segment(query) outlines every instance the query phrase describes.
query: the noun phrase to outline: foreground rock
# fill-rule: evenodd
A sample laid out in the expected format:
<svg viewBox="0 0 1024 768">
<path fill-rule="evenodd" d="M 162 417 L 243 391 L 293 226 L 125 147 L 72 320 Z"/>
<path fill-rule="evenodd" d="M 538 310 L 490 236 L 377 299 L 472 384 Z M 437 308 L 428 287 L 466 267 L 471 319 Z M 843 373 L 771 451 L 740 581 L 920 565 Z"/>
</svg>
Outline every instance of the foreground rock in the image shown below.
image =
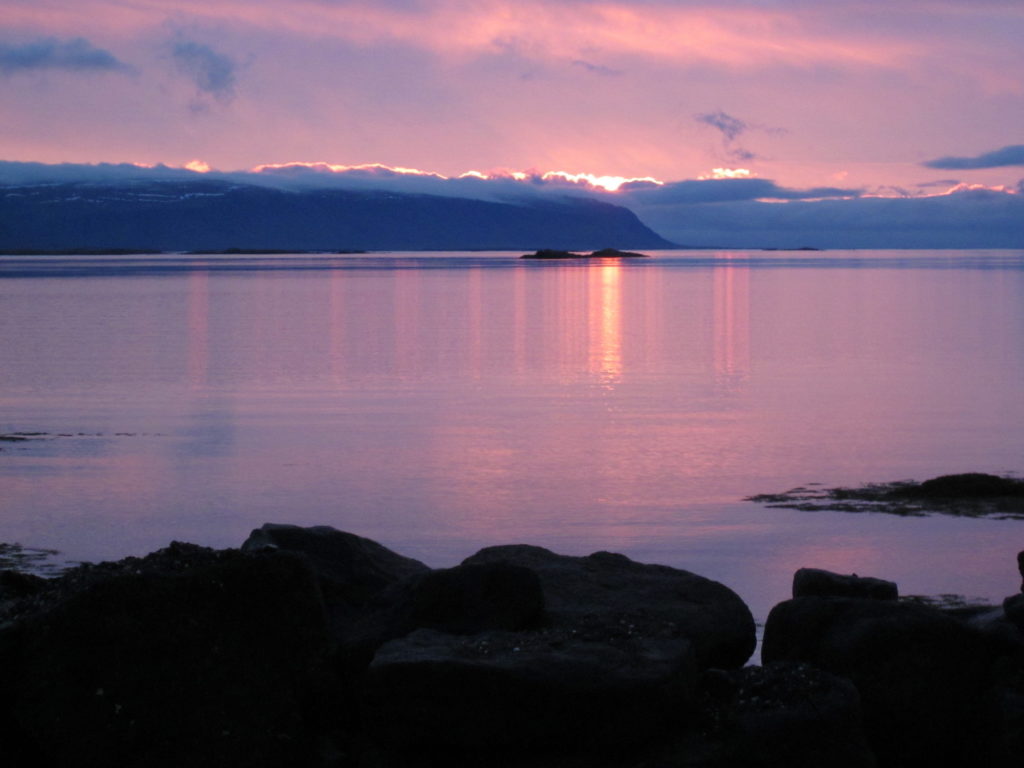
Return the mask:
<svg viewBox="0 0 1024 768">
<path fill-rule="evenodd" d="M 1019 765 L 1019 749 L 1024 731 L 1024 635 L 1002 609 L 977 608 L 946 611 L 917 603 L 878 598 L 869 592 L 851 598 L 842 587 L 829 596 L 799 596 L 774 607 L 765 626 L 762 658 L 766 664 L 783 662 L 808 664 L 852 681 L 861 697 L 867 739 L 881 766 L 1004 766 Z"/>
<path fill-rule="evenodd" d="M 1024 595 L 1013 595 L 1002 606 L 943 609 L 898 599 L 892 582 L 802 568 L 794 579 L 794 598 L 775 606 L 764 629 L 763 667 L 743 667 L 754 646 L 754 624 L 743 602 L 727 587 L 683 570 L 643 564 L 607 552 L 576 558 L 525 545 L 486 548 L 454 568 L 433 570 L 367 539 L 332 529 L 268 525 L 253 533 L 241 550 L 216 551 L 179 542 L 144 558 L 77 567 L 53 580 L 0 571 L 0 744 L 5 768 L 228 766 L 335 768 L 407 768 L 476 765 L 530 768 L 731 768 L 735 766 L 881 768 L 923 765 L 1017 768 L 1024 744 Z"/>
<path fill-rule="evenodd" d="M 585 557 L 561 556 L 539 547 L 522 545 L 486 548 L 451 571 L 484 574 L 496 567 L 519 569 L 537 576 L 543 597 L 543 620 L 522 623 L 520 632 L 481 626 L 470 636 L 422 629 L 384 644 L 375 654 L 365 679 L 364 720 L 378 742 L 390 745 L 393 764 L 405 765 L 425 748 L 475 757 L 485 765 L 493 762 L 494 754 L 532 756 L 570 751 L 587 753 L 591 764 L 604 764 L 610 750 L 636 751 L 662 736 L 691 727 L 698 672 L 711 666 L 740 667 L 754 650 L 754 624 L 748 608 L 732 591 L 718 583 L 678 569 L 636 563 L 621 555 L 601 552 Z"/>
<path fill-rule="evenodd" d="M 678 569 L 640 564 L 610 552 L 571 558 L 528 545 L 485 549 L 456 568 L 433 570 L 367 539 L 325 527 L 263 526 L 237 550 L 216 551 L 180 543 L 146 557 L 76 568 L 50 581 L 11 572 L 0 577 L 0 663 L 3 669 L 0 726 L 6 766 L 391 766 L 485 764 L 629 765 L 695 727 L 699 673 L 711 666 L 740 667 L 754 648 L 754 624 L 744 603 L 725 586 Z"/>
<path fill-rule="evenodd" d="M 870 577 L 860 577 L 855 574 L 849 575 L 841 575 L 819 569 L 801 568 L 794 574 L 792 594 L 794 598 L 805 597 L 854 597 L 883 600 L 896 600 L 898 596 L 898 586 L 893 582 Z"/>
<path fill-rule="evenodd" d="M 464 561 L 465 565 L 504 562 L 528 568 L 538 574 L 543 588 L 547 614 L 552 627 L 576 632 L 580 636 L 608 639 L 619 637 L 683 638 L 692 643 L 700 667 L 738 668 L 750 658 L 756 644 L 753 619 L 748 608 L 732 590 L 719 583 L 686 571 L 659 565 L 639 564 L 620 554 L 600 552 L 584 557 L 558 555 L 543 548 L 525 545 L 488 547 Z"/>
<path fill-rule="evenodd" d="M 75 569 L 48 588 L 7 606 L 7 617 L 19 616 L 0 631 L 0 664 L 4 671 L 0 719 L 3 723 L 5 765 L 80 766 L 274 766 L 313 762 L 317 752 L 318 691 L 329 644 L 321 595 L 313 574 L 302 558 L 276 553 L 256 557 L 177 544 L 141 560 L 133 559 L 114 566 Z"/>
<path fill-rule="evenodd" d="M 754 666 L 728 672 L 713 670 L 704 675 L 700 685 L 702 729 L 668 750 L 661 764 L 707 768 L 725 768 L 735 766 L 783 766 L 790 768 L 874 768 L 876 761 L 863 732 L 860 699 L 857 688 L 848 680 L 825 672 L 806 664 L 780 662 L 759 667 Z"/>
<path fill-rule="evenodd" d="M 316 574 L 327 601 L 337 609 L 343 609 L 345 613 L 355 613 L 369 605 L 384 590 L 408 578 L 426 574 L 431 570 L 421 562 L 398 554 L 372 540 L 326 526 L 303 527 L 283 524 L 266 524 L 259 529 L 253 531 L 241 547 L 243 552 L 288 552 L 301 556 Z"/>
</svg>

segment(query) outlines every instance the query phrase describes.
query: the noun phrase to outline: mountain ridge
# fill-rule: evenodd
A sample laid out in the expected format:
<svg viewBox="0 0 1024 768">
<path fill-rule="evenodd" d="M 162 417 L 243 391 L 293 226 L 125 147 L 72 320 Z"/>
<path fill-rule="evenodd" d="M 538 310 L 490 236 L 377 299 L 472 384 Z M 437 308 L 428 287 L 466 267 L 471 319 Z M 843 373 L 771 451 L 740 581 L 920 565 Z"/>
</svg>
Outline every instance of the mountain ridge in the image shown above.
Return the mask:
<svg viewBox="0 0 1024 768">
<path fill-rule="evenodd" d="M 238 249 L 279 250 L 438 250 L 529 249 L 668 248 L 674 245 L 648 228 L 629 209 L 601 201 L 567 196 L 557 200 L 491 200 L 423 194 L 335 189 L 286 190 L 219 180 L 189 181 L 147 181 L 118 183 L 76 182 L 9 185 L 0 187 L 0 251 L 90 249 L 182 251 Z"/>
</svg>

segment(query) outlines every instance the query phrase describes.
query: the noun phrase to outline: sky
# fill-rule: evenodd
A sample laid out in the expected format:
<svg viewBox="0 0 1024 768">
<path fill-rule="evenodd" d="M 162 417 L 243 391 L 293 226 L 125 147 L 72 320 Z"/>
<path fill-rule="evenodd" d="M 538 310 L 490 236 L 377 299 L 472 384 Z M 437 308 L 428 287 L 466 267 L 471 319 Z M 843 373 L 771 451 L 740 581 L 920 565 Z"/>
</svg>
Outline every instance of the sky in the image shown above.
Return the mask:
<svg viewBox="0 0 1024 768">
<path fill-rule="evenodd" d="M 615 197 L 668 237 L 697 236 L 687 221 L 698 204 L 701 221 L 720 222 L 742 215 L 745 226 L 795 228 L 810 216 L 821 230 L 837 223 L 870 228 L 863 217 L 919 227 L 932 216 L 998 235 L 994 244 L 1024 245 L 1024 44 L 1024 2 L 1014 0 L 528 0 L 0 0 L 0 160 L 19 163 L 130 163 L 233 172 L 296 163 L 318 164 L 327 171 L 374 164 L 455 179 L 470 172 L 506 181 L 511 175 L 588 174 L 597 195 L 618 187 Z M 375 174 L 391 184 L 394 172 Z"/>
</svg>

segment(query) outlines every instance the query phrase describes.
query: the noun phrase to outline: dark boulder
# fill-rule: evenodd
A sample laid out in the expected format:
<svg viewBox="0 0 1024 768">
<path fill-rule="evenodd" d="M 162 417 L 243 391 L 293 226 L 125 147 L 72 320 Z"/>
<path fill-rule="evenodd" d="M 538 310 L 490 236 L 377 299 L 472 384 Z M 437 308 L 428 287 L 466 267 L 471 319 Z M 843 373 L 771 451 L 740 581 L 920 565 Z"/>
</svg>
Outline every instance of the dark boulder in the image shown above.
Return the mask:
<svg viewBox="0 0 1024 768">
<path fill-rule="evenodd" d="M 544 621 L 544 600 L 540 581 L 536 573 L 527 568 L 503 562 L 465 564 L 449 569 L 435 570 L 418 579 L 412 592 L 410 623 L 413 627 L 434 629 L 453 634 L 475 634 L 488 630 L 518 631 L 538 628 Z"/>
<path fill-rule="evenodd" d="M 433 629 L 455 635 L 470 635 L 492 630 L 517 631 L 538 628 L 545 620 L 543 596 L 538 576 L 529 569 L 505 563 L 489 563 L 477 565 L 463 565 L 412 576 L 382 591 L 358 613 L 347 615 L 343 621 L 334 623 L 334 636 L 338 645 L 338 661 L 347 676 L 361 675 L 381 646 L 388 641 L 403 637 L 420 628 Z"/>
<path fill-rule="evenodd" d="M 1002 606 L 1006 619 L 1016 627 L 1020 632 L 1024 633 L 1024 593 L 1018 593 L 1008 597 L 1003 602 Z"/>
<path fill-rule="evenodd" d="M 699 761 L 680 760 L 682 765 L 715 768 L 739 766 L 785 766 L 791 768 L 874 768 L 876 762 L 864 736 L 859 693 L 850 681 L 805 664 L 780 662 L 761 667 L 751 666 L 732 671 L 710 670 L 701 680 L 700 692 L 704 725 L 702 739 L 684 741 L 679 750 L 686 756 L 703 755 Z"/>
<path fill-rule="evenodd" d="M 700 667 L 732 668 L 742 666 L 752 654 L 756 643 L 754 621 L 747 606 L 731 589 L 719 583 L 686 571 L 665 566 L 637 563 L 620 554 L 600 552 L 584 557 L 559 555 L 540 547 L 524 545 L 487 547 L 463 562 L 469 564 L 504 562 L 532 569 L 540 577 L 549 624 L 554 627 L 575 629 L 581 635 L 605 638 L 621 635 L 632 635 L 656 638 L 684 638 L 691 641 Z"/>
<path fill-rule="evenodd" d="M 777 605 L 770 613 L 765 628 L 762 656 L 765 663 L 787 661 L 808 663 L 850 679 L 860 692 L 869 741 L 881 765 L 904 766 L 916 765 L 955 766 L 987 764 L 988 743 L 981 737 L 985 715 L 978 702 L 986 695 L 993 654 L 989 638 L 936 608 L 905 602 L 843 598 L 800 597 Z"/>
<path fill-rule="evenodd" d="M 97 567 L 83 566 L 54 581 L 47 598 L 0 633 L 0 654 L 5 672 L 5 701 L 23 752 L 32 765 L 89 766 L 269 766 L 315 764 L 322 740 L 315 726 L 328 644 L 324 610 L 316 579 L 304 560 L 284 553 L 248 555 L 232 550 L 217 552 L 176 544 L 161 553 Z"/>
<path fill-rule="evenodd" d="M 578 638 L 571 632 L 550 629 L 527 633 L 489 632 L 467 638 L 423 629 L 381 647 L 367 671 L 364 698 L 364 722 L 372 739 L 391 753 L 394 765 L 417 765 L 414 755 L 445 755 L 454 764 L 492 765 L 522 756 L 590 755 L 586 764 L 603 765 L 608 751 L 636 751 L 685 723 L 696 679 L 695 658 L 686 639 L 670 638 L 605 641 Z M 621 753 L 610 765 L 624 765 Z"/>
<path fill-rule="evenodd" d="M 849 575 L 842 575 L 819 569 L 801 568 L 795 572 L 792 589 L 792 597 L 854 597 L 883 600 L 895 600 L 899 597 L 897 585 L 893 582 L 871 577 L 860 577 L 855 574 Z"/>
<path fill-rule="evenodd" d="M 327 601 L 335 606 L 342 604 L 355 608 L 364 607 L 383 590 L 409 577 L 427 573 L 430 569 L 421 562 L 398 554 L 372 540 L 326 526 L 302 527 L 294 525 L 268 523 L 252 532 L 240 549 L 249 552 L 276 550 L 299 553 L 308 559 L 319 578 Z"/>
<path fill-rule="evenodd" d="M 413 591 L 436 580 L 424 594 L 437 595 L 450 580 L 459 592 L 476 595 L 479 587 L 461 587 L 487 574 L 534 574 L 542 590 L 544 612 L 538 616 L 531 598 L 515 614 L 519 631 L 482 627 L 474 634 L 452 634 L 452 628 L 463 629 L 462 620 L 446 619 L 447 633 L 423 629 L 385 643 L 376 653 L 365 675 L 363 720 L 377 745 L 391 745 L 393 765 L 408 765 L 413 753 L 433 755 L 439 762 L 495 764 L 495 754 L 520 756 L 527 764 L 543 755 L 561 755 L 554 764 L 585 754 L 588 765 L 626 765 L 623 750 L 636 752 L 694 723 L 693 699 L 698 671 L 710 665 L 739 667 L 754 648 L 754 623 L 746 606 L 731 590 L 716 582 L 673 568 L 635 563 L 624 556 L 601 552 L 585 557 L 562 556 L 539 547 L 517 545 L 483 549 L 457 568 L 423 577 Z M 463 598 L 455 598 L 453 617 L 463 613 Z M 516 575 L 517 594 L 526 580 Z M 489 616 L 495 608 L 486 607 L 481 615 Z M 482 613 L 474 606 L 468 615 Z"/>
<path fill-rule="evenodd" d="M 45 590 L 47 580 L 37 575 L 14 570 L 0 570 L 0 601 L 16 600 L 33 595 Z"/>
</svg>

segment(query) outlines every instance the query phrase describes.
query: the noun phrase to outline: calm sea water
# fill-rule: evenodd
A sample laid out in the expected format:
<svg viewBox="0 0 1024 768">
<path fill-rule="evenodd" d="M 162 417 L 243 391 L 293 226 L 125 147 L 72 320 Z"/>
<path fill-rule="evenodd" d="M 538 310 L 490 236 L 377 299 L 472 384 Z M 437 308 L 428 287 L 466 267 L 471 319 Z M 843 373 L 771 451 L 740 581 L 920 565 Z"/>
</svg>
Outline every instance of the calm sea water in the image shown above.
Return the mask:
<svg viewBox="0 0 1024 768">
<path fill-rule="evenodd" d="M 26 443 L 0 443 L 0 540 L 60 549 L 73 560 L 142 554 L 175 539 L 233 547 L 264 521 L 330 525 L 370 537 L 435 566 L 451 565 L 485 545 L 526 541 L 573 555 L 604 549 L 695 571 L 733 586 L 762 620 L 772 604 L 787 597 L 794 569 L 810 566 L 896 579 L 906 593 L 955 593 L 998 599 L 1019 589 L 1014 556 L 1024 545 L 1024 522 L 775 510 L 742 499 L 811 482 L 836 485 L 926 477 L 960 471 L 1019 472 L 1024 468 L 1024 251 L 763 253 L 759 252 L 663 252 L 646 261 L 525 262 L 508 253 L 385 254 L 368 256 L 0 258 L 0 430 L 49 433 Z"/>
</svg>

